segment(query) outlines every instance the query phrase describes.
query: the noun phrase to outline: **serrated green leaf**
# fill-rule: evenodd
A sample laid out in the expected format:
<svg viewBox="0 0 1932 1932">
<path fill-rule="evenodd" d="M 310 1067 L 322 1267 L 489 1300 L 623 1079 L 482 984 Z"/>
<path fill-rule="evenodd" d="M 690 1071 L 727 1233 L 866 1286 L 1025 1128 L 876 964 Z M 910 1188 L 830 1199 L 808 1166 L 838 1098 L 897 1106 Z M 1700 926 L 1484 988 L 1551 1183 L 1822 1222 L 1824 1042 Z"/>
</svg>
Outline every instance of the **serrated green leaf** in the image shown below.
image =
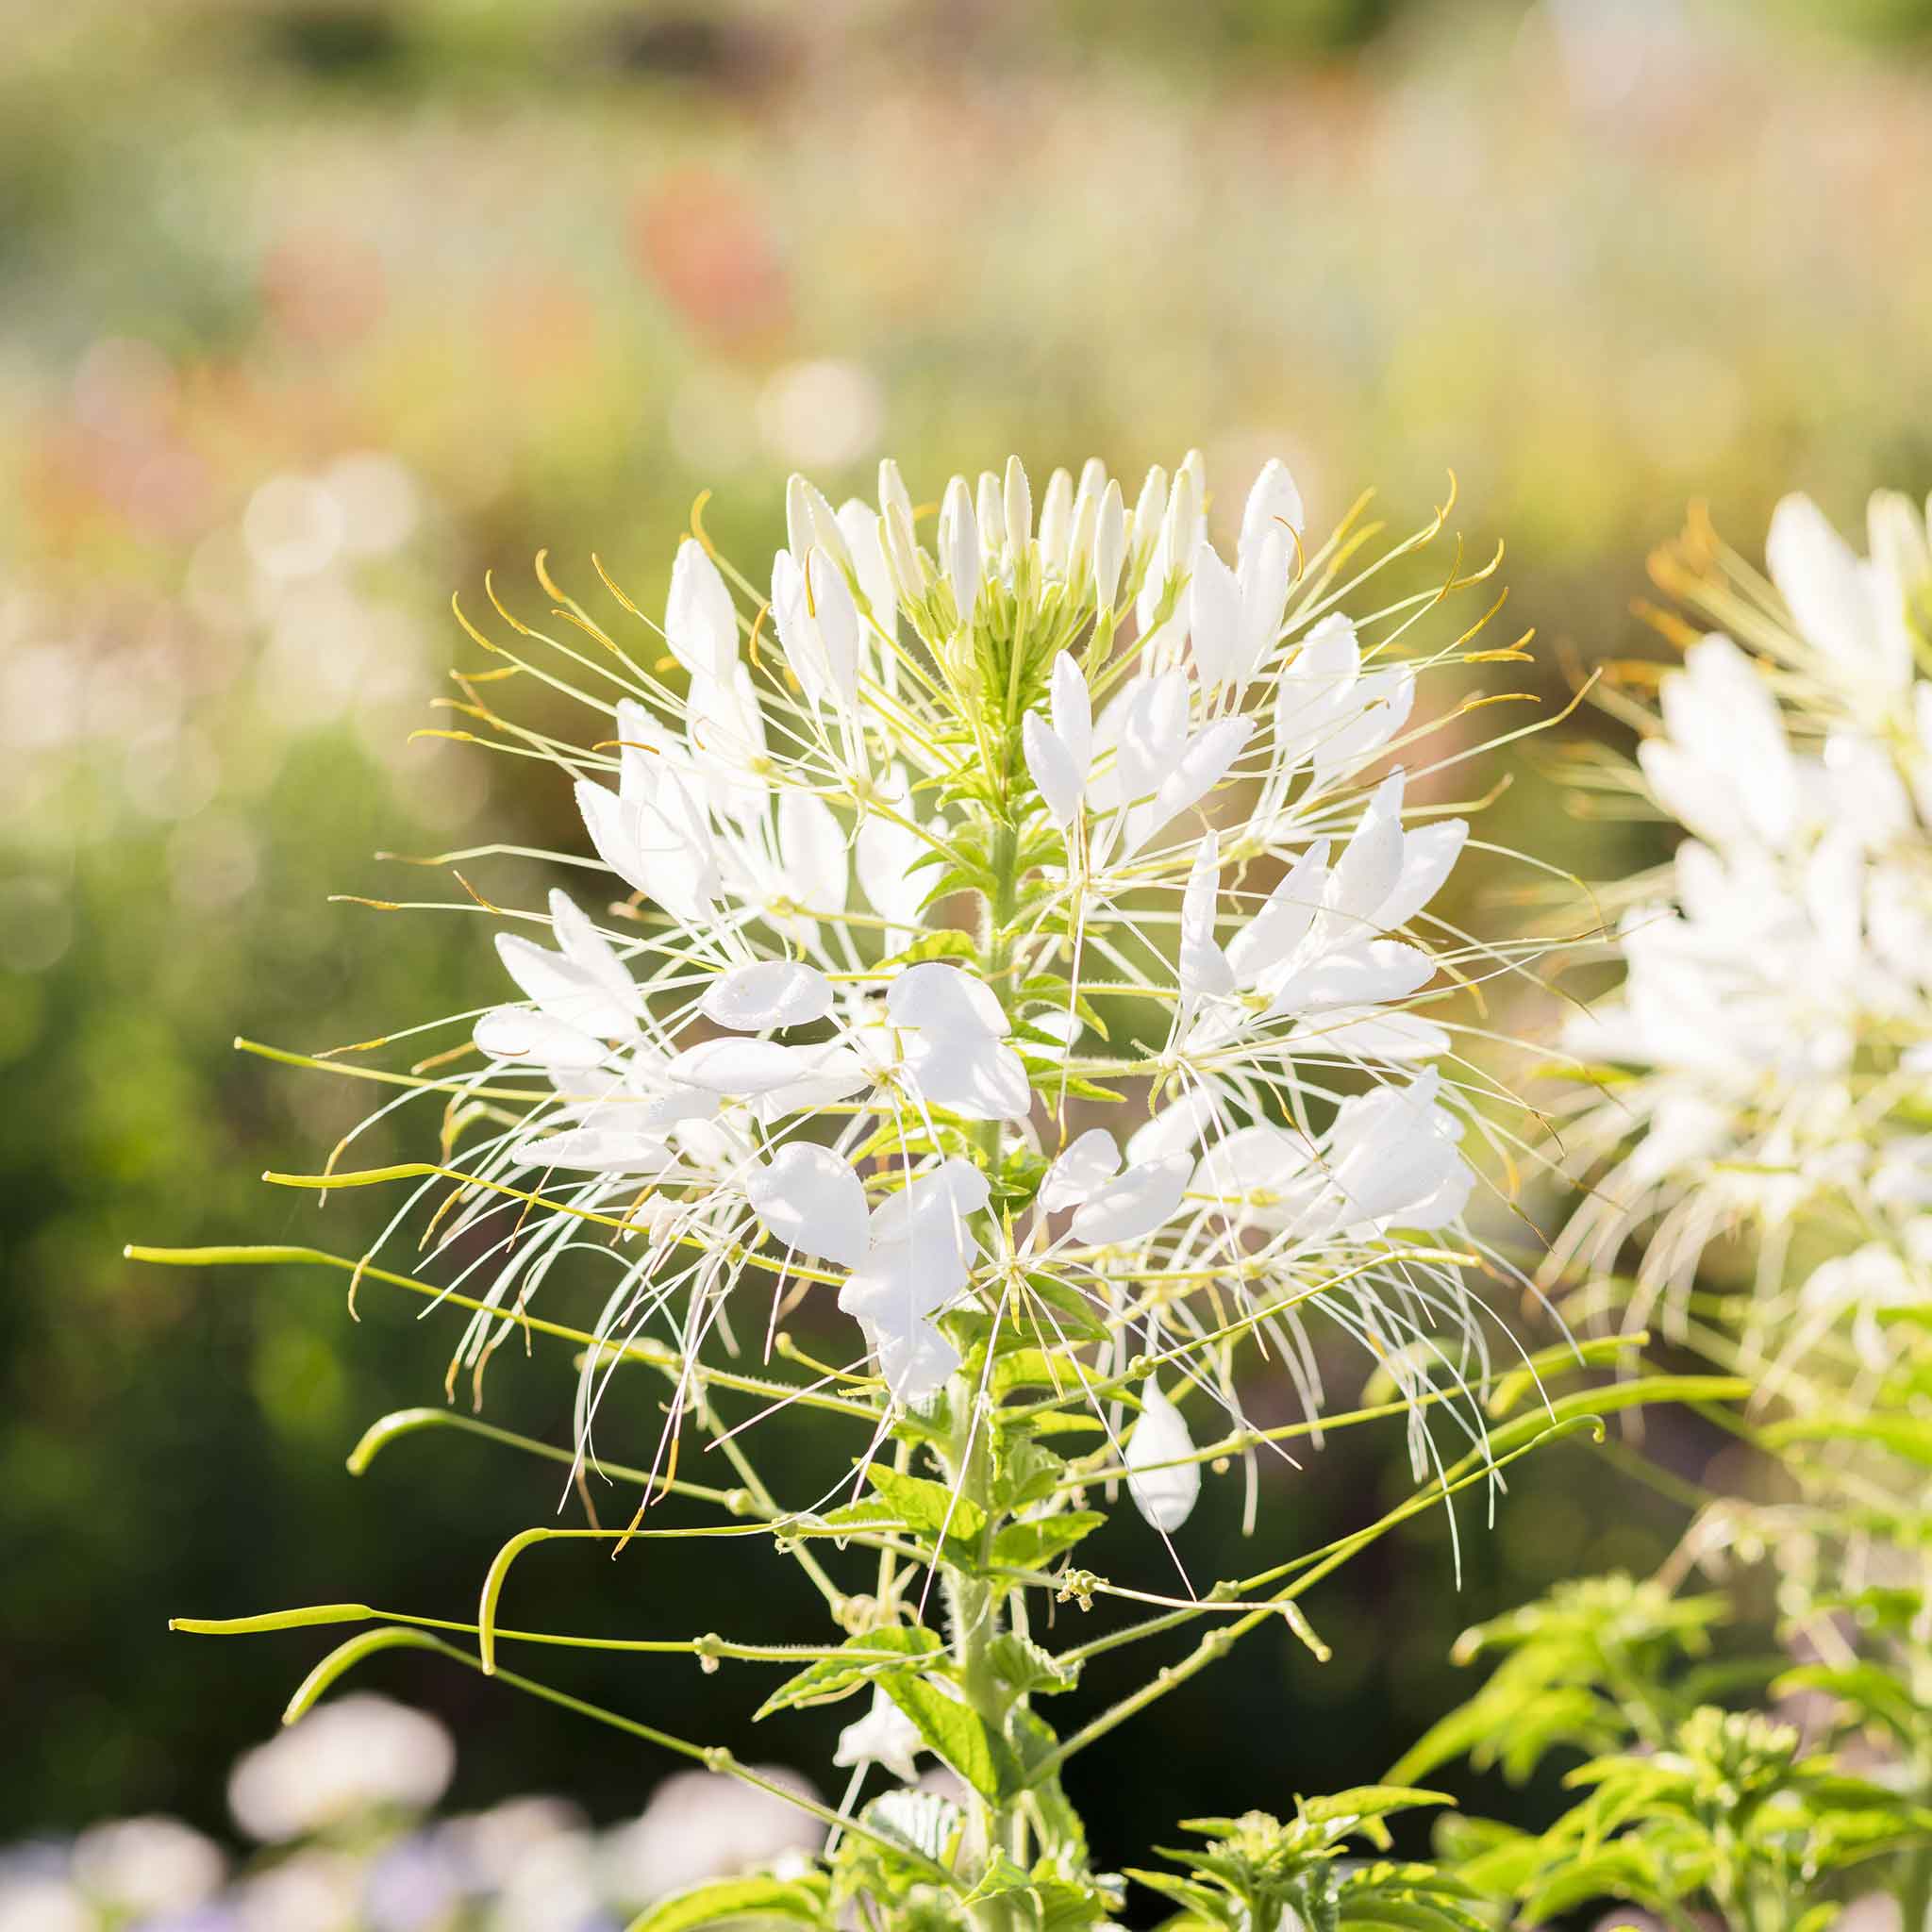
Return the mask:
<svg viewBox="0 0 1932 1932">
<path fill-rule="evenodd" d="M 1448 1794 L 1400 1785 L 1359 1786 L 1301 1802 L 1300 1815 L 1318 1823 L 1328 1824 L 1380 1817 L 1406 1809 L 1454 1805 L 1455 1800 Z"/>
<path fill-rule="evenodd" d="M 910 1528 L 935 1540 L 942 1533 L 955 1540 L 970 1543 L 977 1539 L 986 1526 L 986 1516 L 979 1505 L 943 1483 L 907 1474 L 876 1461 L 867 1467 L 867 1478 L 881 1502 Z"/>
<path fill-rule="evenodd" d="M 1079 1665 L 1065 1663 L 1027 1637 L 1009 1631 L 996 1638 L 988 1648 L 988 1659 L 994 1673 L 1016 1692 L 1053 1694 L 1075 1689 L 1079 1675 Z"/>
<path fill-rule="evenodd" d="M 885 1673 L 915 1666 L 940 1653 L 944 1648 L 938 1633 L 924 1626 L 888 1626 L 847 1640 L 838 1656 L 817 1659 L 780 1686 L 754 1714 L 758 1720 L 782 1709 L 807 1707 L 838 1701 Z"/>
<path fill-rule="evenodd" d="M 1009 1434 L 997 1438 L 992 1499 L 995 1508 L 1006 1514 L 1056 1494 L 1070 1468 L 1066 1459 L 1025 1434 Z"/>
<path fill-rule="evenodd" d="M 991 1559 L 993 1566 L 1024 1569 L 1039 1568 L 1068 1549 L 1106 1523 L 1105 1515 L 1095 1511 L 1073 1510 L 1040 1520 L 1012 1523 L 998 1532 L 993 1541 Z"/>
<path fill-rule="evenodd" d="M 881 1678 L 884 1688 L 919 1731 L 925 1744 L 982 1796 L 997 1801 L 1017 1791 L 1021 1781 L 1018 1762 L 1005 1740 L 995 1735 L 969 1706 L 946 1694 L 930 1679 L 902 1674 Z"/>
</svg>

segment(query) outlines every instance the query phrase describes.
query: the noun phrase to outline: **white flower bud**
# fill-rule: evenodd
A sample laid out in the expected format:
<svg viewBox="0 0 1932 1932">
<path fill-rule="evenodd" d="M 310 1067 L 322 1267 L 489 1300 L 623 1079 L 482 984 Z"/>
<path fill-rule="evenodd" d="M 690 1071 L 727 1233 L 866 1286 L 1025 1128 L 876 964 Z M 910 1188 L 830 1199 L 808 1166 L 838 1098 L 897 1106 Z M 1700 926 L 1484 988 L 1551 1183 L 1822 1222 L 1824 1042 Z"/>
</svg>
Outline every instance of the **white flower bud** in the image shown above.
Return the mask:
<svg viewBox="0 0 1932 1932">
<path fill-rule="evenodd" d="M 980 532 L 964 477 L 955 476 L 950 482 L 941 509 L 939 533 L 941 567 L 953 591 L 961 622 L 970 624 L 976 606 L 980 582 Z"/>
<path fill-rule="evenodd" d="M 1030 488 L 1024 470 L 1016 454 L 1008 458 L 1002 493 L 1007 553 L 1016 565 L 1026 553 L 1032 535 L 1032 508 Z"/>
<path fill-rule="evenodd" d="M 1109 480 L 1099 508 L 1094 538 L 1094 580 L 1097 608 L 1107 610 L 1112 609 L 1127 551 L 1127 534 L 1122 491 L 1118 480 Z"/>
</svg>

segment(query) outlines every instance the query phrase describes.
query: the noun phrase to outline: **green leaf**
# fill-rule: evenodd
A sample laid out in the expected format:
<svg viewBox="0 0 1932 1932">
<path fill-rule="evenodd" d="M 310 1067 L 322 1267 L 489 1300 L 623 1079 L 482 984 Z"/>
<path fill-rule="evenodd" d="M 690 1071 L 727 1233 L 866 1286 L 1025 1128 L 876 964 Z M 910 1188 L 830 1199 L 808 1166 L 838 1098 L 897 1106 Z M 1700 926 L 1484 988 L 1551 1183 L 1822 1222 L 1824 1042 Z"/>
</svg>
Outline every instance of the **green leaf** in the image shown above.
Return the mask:
<svg viewBox="0 0 1932 1932">
<path fill-rule="evenodd" d="M 827 1924 L 828 1889 L 824 1878 L 816 1875 L 791 1881 L 755 1875 L 701 1885 L 662 1900 L 629 1924 L 628 1932 L 692 1932 L 692 1928 L 772 1919 L 817 1926 Z"/>
<path fill-rule="evenodd" d="M 882 1677 L 883 1687 L 918 1729 L 924 1743 L 981 1795 L 996 1801 L 1014 1793 L 1020 1786 L 1019 1765 L 1009 1746 L 991 1730 L 971 1707 L 952 1697 L 929 1678 L 903 1674 Z"/>
<path fill-rule="evenodd" d="M 775 1690 L 754 1715 L 758 1720 L 781 1709 L 808 1707 L 837 1701 L 887 1672 L 913 1667 L 941 1652 L 942 1642 L 937 1632 L 923 1626 L 887 1626 L 848 1640 L 838 1656 L 816 1659 Z"/>
<path fill-rule="evenodd" d="M 1000 1436 L 995 1447 L 996 1468 L 992 1491 L 993 1507 L 1004 1514 L 1055 1495 L 1068 1472 L 1067 1460 L 1024 1434 Z"/>
<path fill-rule="evenodd" d="M 1060 1742 L 1057 1732 L 1042 1717 L 1023 1704 L 1016 1704 L 1007 1716 L 1006 1727 L 1008 1740 L 1018 1758 L 1029 1800 L 1038 1813 L 1044 1835 L 1062 1848 L 1062 1854 L 1083 1861 L 1088 1849 L 1084 1823 L 1066 1796 L 1058 1772 L 1041 1769 Z"/>
<path fill-rule="evenodd" d="M 1111 1332 L 1089 1297 L 1066 1284 L 1038 1274 L 1024 1277 L 1031 1301 L 1043 1305 L 1043 1311 L 1028 1307 L 1025 1311 L 1029 1324 L 1050 1343 L 1106 1340 Z"/>
<path fill-rule="evenodd" d="M 986 1516 L 979 1505 L 942 1483 L 904 1474 L 881 1463 L 872 1463 L 866 1473 L 874 1492 L 910 1528 L 936 1540 L 942 1533 L 965 1542 L 974 1541 L 986 1527 Z"/>
<path fill-rule="evenodd" d="M 955 929 L 939 929 L 923 934 L 907 948 L 879 961 L 881 969 L 953 958 L 976 959 L 978 952 L 977 942 L 973 935 Z"/>
<path fill-rule="evenodd" d="M 1399 1785 L 1379 1785 L 1352 1788 L 1300 1803 L 1301 1815 L 1316 1823 L 1334 1824 L 1385 1816 L 1404 1809 L 1454 1805 L 1455 1800 L 1448 1794 Z"/>
<path fill-rule="evenodd" d="M 1014 1523 L 1000 1531 L 993 1540 L 991 1563 L 996 1567 L 1033 1569 L 1044 1565 L 1102 1525 L 1107 1519 L 1098 1511 L 1074 1510 L 1039 1520 Z"/>
<path fill-rule="evenodd" d="M 1010 1630 L 996 1638 L 988 1649 L 988 1659 L 994 1673 L 1017 1693 L 1054 1694 L 1074 1689 L 1079 1679 L 1079 1665 L 1066 1663 L 1029 1639 Z"/>
</svg>

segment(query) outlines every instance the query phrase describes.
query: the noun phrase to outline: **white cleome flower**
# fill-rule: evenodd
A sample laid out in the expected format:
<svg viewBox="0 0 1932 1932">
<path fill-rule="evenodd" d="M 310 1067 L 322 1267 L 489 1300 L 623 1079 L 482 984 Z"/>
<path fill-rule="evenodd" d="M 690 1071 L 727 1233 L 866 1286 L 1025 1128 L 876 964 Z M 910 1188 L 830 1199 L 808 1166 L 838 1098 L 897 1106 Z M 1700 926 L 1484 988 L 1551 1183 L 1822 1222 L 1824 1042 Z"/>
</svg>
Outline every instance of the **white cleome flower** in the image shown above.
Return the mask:
<svg viewBox="0 0 1932 1932">
<path fill-rule="evenodd" d="M 575 1418 L 586 1440 L 621 1345 L 656 1326 L 690 1359 L 716 1330 L 737 1351 L 733 1291 L 757 1287 L 774 1310 L 807 1293 L 852 1320 L 849 1377 L 886 1409 L 926 1404 L 985 1357 L 987 1324 L 1071 1323 L 1105 1374 L 1141 1349 L 1201 1353 L 1190 1388 L 1232 1414 L 1233 1379 L 1204 1365 L 1253 1334 L 1311 1408 L 1323 1395 L 1309 1324 L 1333 1321 L 1381 1359 L 1440 1333 L 1433 1360 L 1454 1383 L 1481 1380 L 1485 1343 L 1462 1267 L 1467 1071 L 1452 1056 L 1463 988 L 1513 963 L 1430 915 L 1469 829 L 1408 782 L 1419 678 L 1457 650 L 1419 657 L 1407 640 L 1438 594 L 1407 594 L 1353 618 L 1340 605 L 1381 568 L 1358 523 L 1317 541 L 1287 469 L 1267 464 L 1230 531 L 1219 530 L 1199 455 L 1128 493 L 1096 461 L 1035 490 L 1020 464 L 948 483 L 926 525 L 893 464 L 881 465 L 876 504 L 832 504 L 802 477 L 787 491 L 787 542 L 765 569 L 739 574 L 693 536 L 675 557 L 658 650 L 605 641 L 585 749 L 564 753 L 584 829 L 575 885 L 497 941 L 515 995 L 472 1021 L 473 1062 L 423 1084 L 448 1105 L 433 1240 L 480 1307 L 459 1354 L 477 1370 L 563 1256 L 595 1254 L 608 1274 Z M 1190 1463 L 1135 1487 L 1152 1520 L 1179 1522 Z M 1131 1441 L 1142 1457 L 1179 1417 L 1150 1383 Z"/>
<path fill-rule="evenodd" d="M 882 1689 L 875 1687 L 866 1715 L 842 1728 L 833 1760 L 837 1767 L 856 1769 L 871 1762 L 878 1764 L 905 1784 L 917 1777 L 916 1755 L 925 1747 L 917 1727 Z"/>
<path fill-rule="evenodd" d="M 429 1716 L 370 1693 L 352 1693 L 319 1706 L 286 1731 L 244 1755 L 235 1766 L 228 1788 L 229 1806 L 239 1825 L 252 1839 L 276 1844 L 391 1810 L 420 1811 L 432 1807 L 447 1787 L 454 1771 L 454 1745 L 442 1725 Z"/>
<path fill-rule="evenodd" d="M 1818 1268 L 1802 1290 L 1772 1281 L 1746 1344 L 1790 1367 L 1840 1317 L 1861 1357 L 1872 1355 L 1877 1305 L 1932 1293 L 1932 1199 L 1904 1177 L 1932 1169 L 1932 565 L 1924 519 L 1903 497 L 1880 493 L 1870 506 L 1870 559 L 1858 558 L 1807 498 L 1788 496 L 1775 509 L 1766 545 L 1769 583 L 1698 530 L 1658 561 L 1658 578 L 1692 608 L 1735 629 L 1690 643 L 1682 669 L 1662 676 L 1655 731 L 1641 741 L 1630 784 L 1688 832 L 1670 867 L 1626 892 L 1617 946 L 1627 974 L 1617 995 L 1571 1025 L 1565 1042 L 1608 1091 L 1580 1107 L 1582 1154 L 1598 1167 L 1593 1190 L 1554 1251 L 1551 1267 L 1607 1272 L 1628 1234 L 1651 1227 L 1631 1317 L 1641 1323 L 1659 1297 L 1674 1319 L 1708 1241 L 1739 1227 L 1785 1238 L 1800 1215 L 1827 1211 L 1857 1250 Z"/>
</svg>

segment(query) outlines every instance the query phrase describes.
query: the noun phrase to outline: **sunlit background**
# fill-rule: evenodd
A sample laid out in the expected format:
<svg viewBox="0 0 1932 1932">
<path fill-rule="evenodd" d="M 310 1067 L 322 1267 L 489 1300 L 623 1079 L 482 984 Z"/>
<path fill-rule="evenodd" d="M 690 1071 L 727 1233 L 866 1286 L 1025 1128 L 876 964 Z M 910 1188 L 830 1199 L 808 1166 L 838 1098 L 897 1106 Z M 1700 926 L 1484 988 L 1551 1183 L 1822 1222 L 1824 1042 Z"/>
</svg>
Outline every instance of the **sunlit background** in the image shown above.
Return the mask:
<svg viewBox="0 0 1932 1932">
<path fill-rule="evenodd" d="M 1094 452 L 1127 476 L 1199 443 L 1224 491 L 1275 452 L 1293 465 L 1319 527 L 1372 483 L 1406 526 L 1457 486 L 1471 556 L 1507 541 L 1507 635 L 1534 625 L 1553 705 L 1591 658 L 1642 649 L 1643 557 L 1698 496 L 1747 550 L 1776 494 L 1803 486 L 1846 524 L 1874 483 L 1932 484 L 1932 5 L 1925 0 L 1009 0 L 512 4 L 512 0 L 16 0 L 0 38 L 0 1840 L 160 1810 L 232 1840 L 226 1776 L 322 1646 L 300 1634 L 221 1645 L 166 1633 L 165 1618 L 343 1599 L 462 1617 L 502 1536 L 555 1508 L 551 1480 L 436 1442 L 403 1446 L 358 1481 L 342 1462 L 366 1420 L 441 1394 L 451 1333 L 366 1292 L 355 1324 L 332 1278 L 132 1269 L 123 1241 L 319 1241 L 314 1206 L 259 1187 L 263 1167 L 313 1168 L 361 1108 L 340 1085 L 232 1054 L 232 1035 L 313 1051 L 497 995 L 480 923 L 331 904 L 328 896 L 449 897 L 447 879 L 376 858 L 569 833 L 555 773 L 421 737 L 460 643 L 449 593 L 541 603 L 530 558 L 581 584 L 592 552 L 651 608 L 698 491 L 724 548 L 770 554 L 790 469 L 849 495 L 893 452 L 922 495 L 1017 448 L 1037 475 Z M 1572 1570 L 1656 1563 L 1677 1525 L 1672 1507 L 1577 1451 L 1556 1449 L 1517 1486 L 1492 1534 L 1469 1511 L 1458 1595 L 1445 1523 L 1430 1518 L 1309 1601 L 1332 1663 L 1273 1634 L 1112 1741 L 1071 1780 L 1109 1860 L 1136 1856 L 1174 1820 L 1374 1778 L 1458 1689 L 1445 1654 L 1460 1626 Z M 634 1819 L 669 1763 L 467 1676 L 391 1660 L 371 1681 L 447 1722 L 458 1741 L 453 1803 L 556 1792 L 602 1829 Z M 532 1625 L 810 1638 L 816 1613 L 746 1561 L 675 1574 L 588 1557 L 535 1564 L 517 1587 Z M 841 1711 L 748 1725 L 752 1681 L 658 1659 L 559 1674 L 657 1724 L 802 1770 L 823 1762 Z M 1316 1543 L 1407 1488 L 1394 1441 L 1336 1449 L 1274 1483 L 1262 1531 Z M 1596 877 L 1650 856 L 1628 828 L 1577 822 L 1525 761 L 1492 833 Z M 488 1389 L 492 1417 L 561 1439 L 569 1375 L 505 1349 Z M 1239 1527 L 1233 1483 L 1189 1532 L 1205 1574 Z M 327 1241 L 356 1252 L 377 1209 L 337 1200 Z M 485 858 L 465 875 L 529 901 L 530 871 Z"/>
</svg>

